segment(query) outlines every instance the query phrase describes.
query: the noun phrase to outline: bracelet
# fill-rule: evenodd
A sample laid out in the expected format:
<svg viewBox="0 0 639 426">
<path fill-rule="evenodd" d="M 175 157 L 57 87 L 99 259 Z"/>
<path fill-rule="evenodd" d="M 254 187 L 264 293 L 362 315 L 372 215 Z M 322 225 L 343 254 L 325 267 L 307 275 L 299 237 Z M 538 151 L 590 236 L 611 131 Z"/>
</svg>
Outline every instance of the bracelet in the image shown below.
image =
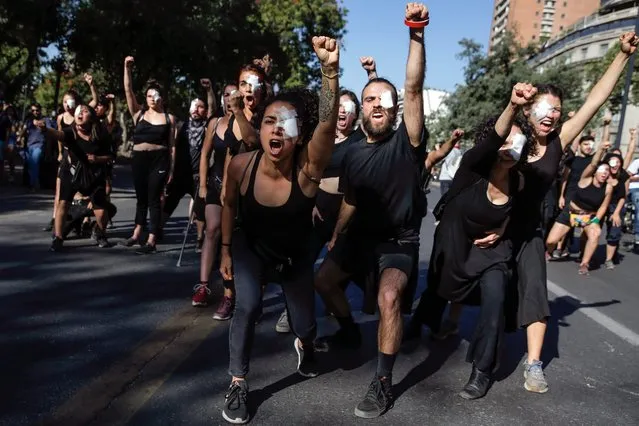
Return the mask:
<svg viewBox="0 0 639 426">
<path fill-rule="evenodd" d="M 597 217 L 595 217 L 589 221 L 589 224 L 600 224 L 600 219 Z"/>
<path fill-rule="evenodd" d="M 334 79 L 339 75 L 339 71 L 336 71 L 334 75 L 327 75 L 324 71 L 324 67 L 321 67 L 321 74 L 325 77 L 329 79 Z"/>
<path fill-rule="evenodd" d="M 420 21 L 411 21 L 407 19 L 404 20 L 405 25 L 411 28 L 414 28 L 418 29 L 423 28 L 429 25 L 430 20 L 428 17 L 426 20 Z"/>
</svg>

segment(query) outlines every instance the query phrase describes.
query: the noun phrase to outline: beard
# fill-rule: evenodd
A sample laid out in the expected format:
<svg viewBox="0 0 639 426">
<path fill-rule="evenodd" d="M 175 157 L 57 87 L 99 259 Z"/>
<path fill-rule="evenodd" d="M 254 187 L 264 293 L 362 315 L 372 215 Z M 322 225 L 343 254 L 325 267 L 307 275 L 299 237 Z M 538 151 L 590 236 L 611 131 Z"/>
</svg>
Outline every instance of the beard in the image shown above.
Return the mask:
<svg viewBox="0 0 639 426">
<path fill-rule="evenodd" d="M 377 138 L 385 136 L 391 133 L 393 129 L 393 126 L 396 120 L 396 115 L 391 114 L 387 123 L 381 126 L 376 128 L 373 124 L 369 116 L 364 116 L 362 120 L 362 125 L 365 131 L 368 136 Z"/>
</svg>

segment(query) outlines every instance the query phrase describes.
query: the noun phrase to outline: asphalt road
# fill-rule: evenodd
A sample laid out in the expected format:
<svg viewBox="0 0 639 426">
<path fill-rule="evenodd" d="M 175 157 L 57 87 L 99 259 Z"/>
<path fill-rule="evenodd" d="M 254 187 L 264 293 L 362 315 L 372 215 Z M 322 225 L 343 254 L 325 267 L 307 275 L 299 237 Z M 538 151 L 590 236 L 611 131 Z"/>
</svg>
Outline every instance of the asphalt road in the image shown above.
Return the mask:
<svg viewBox="0 0 639 426">
<path fill-rule="evenodd" d="M 222 424 L 221 409 L 228 381 L 228 323 L 212 321 L 213 308 L 197 309 L 190 307 L 191 288 L 198 280 L 198 256 L 193 252 L 194 233 L 190 237 L 182 267 L 175 267 L 186 221 L 187 199 L 183 200 L 167 228 L 166 242 L 155 256 L 140 257 L 123 248 L 99 249 L 86 240 L 69 240 L 63 253 L 48 253 L 49 236 L 40 230 L 51 214 L 51 194 L 23 194 L 20 190 L 0 188 L 0 425 L 57 424 L 201 425 Z M 257 329 L 249 380 L 251 401 L 256 408 L 252 424 L 267 425 L 292 424 L 385 424 L 507 425 L 518 424 L 639 425 L 639 257 L 629 252 L 614 272 L 598 268 L 588 277 L 579 277 L 575 262 L 552 263 L 549 267 L 549 295 L 553 315 L 542 356 L 551 390 L 542 396 L 524 391 L 522 369 L 525 344 L 523 332 L 509 335 L 497 382 L 483 400 L 467 402 L 456 395 L 466 381 L 471 368 L 464 361 L 477 310 L 465 309 L 460 336 L 437 344 L 425 338 L 418 349 L 399 355 L 394 374 L 396 402 L 394 408 L 381 418 L 367 422 L 354 417 L 353 408 L 365 394 L 376 364 L 376 317 L 359 314 L 361 295 L 357 289 L 349 289 L 349 296 L 366 338 L 359 352 L 322 355 L 323 375 L 309 380 L 296 376 L 292 335 L 275 334 L 274 326 L 284 305 L 277 286 L 270 286 L 265 297 L 265 314 Z M 117 167 L 115 202 L 119 209 L 111 236 L 113 242 L 130 234 L 135 203 L 126 166 Z M 420 288 L 424 288 L 433 231 L 432 215 L 424 219 L 421 254 Z M 332 333 L 337 327 L 329 318 L 320 319 L 319 335 Z M 434 206 L 436 194 L 431 195 L 430 206 Z"/>
</svg>

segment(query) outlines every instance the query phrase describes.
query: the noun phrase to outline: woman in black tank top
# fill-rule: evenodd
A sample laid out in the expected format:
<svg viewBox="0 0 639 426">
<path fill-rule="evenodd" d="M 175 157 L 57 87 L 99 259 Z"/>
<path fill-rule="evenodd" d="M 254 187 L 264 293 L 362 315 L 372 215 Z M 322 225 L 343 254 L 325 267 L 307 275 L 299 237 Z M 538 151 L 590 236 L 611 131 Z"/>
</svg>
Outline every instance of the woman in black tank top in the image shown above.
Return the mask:
<svg viewBox="0 0 639 426">
<path fill-rule="evenodd" d="M 132 163 L 133 178 L 137 201 L 136 206 L 135 225 L 132 236 L 119 244 L 128 247 L 138 244 L 142 246 L 135 253 L 142 254 L 155 253 L 157 237 L 161 237 L 162 229 L 161 199 L 166 190 L 166 184 L 172 181 L 175 162 L 175 118 L 164 111 L 161 87 L 155 82 L 150 82 L 145 92 L 145 108 L 141 107 L 136 100 L 133 90 L 131 69 L 134 61 L 134 57 L 128 56 L 124 63 L 124 84 L 127 104 L 135 125 L 132 139 L 134 143 Z M 146 243 L 142 245 L 141 238 L 142 229 L 146 224 L 147 210 L 150 216 L 149 234 Z"/>
<path fill-rule="evenodd" d="M 547 297 L 547 287 L 545 252 L 545 246 L 541 232 L 541 209 L 544 198 L 553 184 L 564 151 L 573 140 L 578 136 L 610 95 L 630 56 L 635 52 L 639 39 L 631 32 L 620 36 L 620 51 L 605 73 L 591 91 L 584 104 L 571 119 L 559 126 L 562 103 L 562 90 L 552 85 L 537 85 L 538 94 L 533 105 L 524 110 L 524 114 L 533 128 L 533 143 L 527 155 L 527 161 L 521 169 L 527 184 L 521 194 L 517 197 L 512 219 L 517 266 L 516 275 L 519 298 L 519 303 L 517 316 L 518 325 L 526 328 L 528 347 L 528 358 L 524 365 L 526 380 L 524 387 L 529 391 L 543 393 L 548 390 L 540 359 L 547 322 L 550 312 Z"/>
<path fill-rule="evenodd" d="M 313 269 L 315 258 L 308 245 L 312 230 L 311 214 L 322 174 L 330 158 L 334 143 L 339 98 L 338 69 L 338 46 L 335 40 L 324 37 L 313 37 L 313 44 L 322 68 L 322 89 L 318 105 L 314 93 L 304 90 L 280 93 L 268 103 L 259 118 L 260 128 L 259 136 L 261 151 L 236 155 L 229 164 L 225 183 L 226 196 L 222 212 L 222 247 L 220 272 L 225 280 L 235 279 L 236 305 L 229 336 L 231 386 L 226 396 L 223 416 L 228 422 L 248 421 L 246 376 L 249 370 L 249 359 L 256 321 L 259 315 L 262 296 L 260 287 L 263 280 L 280 283 L 285 294 L 291 327 L 296 337 L 294 347 L 298 355 L 297 371 L 308 378 L 318 375 L 314 360 L 314 341 L 316 330 L 314 307 Z M 240 207 L 241 229 L 234 233 L 235 220 L 238 203 Z"/>
<path fill-rule="evenodd" d="M 222 102 L 225 112 L 224 116 L 212 121 L 209 126 L 200 161 L 200 181 L 199 196 L 205 201 L 206 231 L 201 257 L 200 282 L 195 286 L 192 301 L 194 306 L 206 306 L 209 292 L 208 283 L 216 257 L 220 232 L 221 213 L 224 196 L 224 183 L 227 166 L 233 156 L 241 152 L 256 149 L 258 144 L 257 133 L 253 121 L 254 115 L 266 97 L 265 84 L 267 77 L 263 69 L 254 65 L 245 65 L 240 69 L 238 85 L 229 84 L 225 87 Z M 228 320 L 232 316 L 235 299 L 232 281 L 224 281 L 224 296 L 217 308 L 213 318 L 217 320 Z M 211 155 L 214 161 L 211 166 Z"/>
<path fill-rule="evenodd" d="M 610 176 L 610 166 L 607 162 L 601 161 L 604 153 L 611 143 L 602 143 L 590 163 L 585 169 L 580 179 L 574 196 L 570 203 L 566 205 L 557 218 L 550 232 L 546 242 L 548 253 L 552 253 L 558 243 L 569 231 L 571 227 L 583 229 L 587 236 L 587 240 L 579 268 L 579 274 L 584 275 L 588 274 L 590 261 L 598 245 L 601 229 L 601 224 L 608 210 L 613 192 L 613 186 L 607 183 Z"/>
</svg>

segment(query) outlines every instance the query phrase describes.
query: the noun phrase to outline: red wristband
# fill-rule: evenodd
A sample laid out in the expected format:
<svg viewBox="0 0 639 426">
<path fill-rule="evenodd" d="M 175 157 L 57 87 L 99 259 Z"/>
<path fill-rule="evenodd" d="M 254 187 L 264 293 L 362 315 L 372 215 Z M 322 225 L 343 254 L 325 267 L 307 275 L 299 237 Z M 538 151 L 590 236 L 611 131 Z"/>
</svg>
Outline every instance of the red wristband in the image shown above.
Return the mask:
<svg viewBox="0 0 639 426">
<path fill-rule="evenodd" d="M 405 25 L 411 28 L 423 28 L 429 25 L 429 18 L 425 19 L 427 20 L 419 21 L 411 21 L 407 19 L 404 20 Z"/>
</svg>

